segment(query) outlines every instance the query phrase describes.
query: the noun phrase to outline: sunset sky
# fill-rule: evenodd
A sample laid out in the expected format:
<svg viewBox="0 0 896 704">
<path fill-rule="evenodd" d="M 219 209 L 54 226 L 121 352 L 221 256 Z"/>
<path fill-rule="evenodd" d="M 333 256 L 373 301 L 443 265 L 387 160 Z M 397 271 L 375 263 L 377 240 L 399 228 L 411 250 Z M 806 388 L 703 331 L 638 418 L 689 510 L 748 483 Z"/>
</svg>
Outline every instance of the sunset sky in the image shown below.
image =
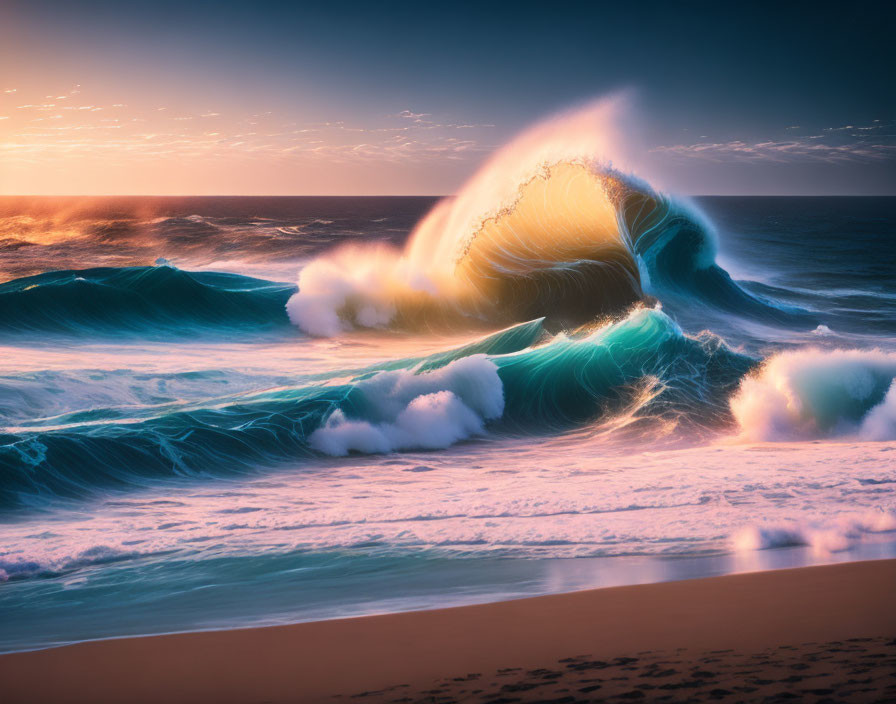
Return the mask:
<svg viewBox="0 0 896 704">
<path fill-rule="evenodd" d="M 628 91 L 632 104 L 632 138 L 666 188 L 683 193 L 896 194 L 896 110 L 891 71 L 896 62 L 891 37 L 894 15 L 880 3 L 879 22 L 817 5 L 782 7 L 691 5 L 689 11 L 674 10 L 674 3 L 644 4 L 640 16 L 599 3 L 484 8 L 464 3 L 87 2 L 0 0 L 0 194 L 451 194 L 488 154 L 531 121 L 610 92 Z"/>
</svg>

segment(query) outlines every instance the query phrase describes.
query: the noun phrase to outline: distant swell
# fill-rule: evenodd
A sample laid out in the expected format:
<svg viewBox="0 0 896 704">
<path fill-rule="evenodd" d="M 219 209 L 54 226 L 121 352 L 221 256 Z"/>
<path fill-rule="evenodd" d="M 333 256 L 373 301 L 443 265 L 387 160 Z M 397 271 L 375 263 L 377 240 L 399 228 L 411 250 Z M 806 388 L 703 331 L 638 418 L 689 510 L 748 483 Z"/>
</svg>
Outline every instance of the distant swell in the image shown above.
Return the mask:
<svg viewBox="0 0 896 704">
<path fill-rule="evenodd" d="M 188 272 L 165 265 L 156 267 L 98 268 L 75 271 L 56 271 L 15 280 L 0 284 L 0 336 L 33 333 L 50 333 L 76 335 L 97 332 L 151 337 L 214 328 L 242 328 L 256 331 L 280 328 L 288 324 L 283 305 L 295 289 L 289 286 L 232 274 Z"/>
</svg>

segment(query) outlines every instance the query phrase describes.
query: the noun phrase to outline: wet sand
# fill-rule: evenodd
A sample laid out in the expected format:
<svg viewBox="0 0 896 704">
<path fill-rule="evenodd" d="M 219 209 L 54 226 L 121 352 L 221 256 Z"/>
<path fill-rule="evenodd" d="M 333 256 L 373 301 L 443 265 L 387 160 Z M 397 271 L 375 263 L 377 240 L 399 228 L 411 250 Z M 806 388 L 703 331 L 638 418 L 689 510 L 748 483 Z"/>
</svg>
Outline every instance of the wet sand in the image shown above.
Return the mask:
<svg viewBox="0 0 896 704">
<path fill-rule="evenodd" d="M 97 641 L 46 650 L 0 656 L 0 698 L 5 702 L 439 702 L 630 701 L 896 701 L 896 560 L 880 560 L 586 591 L 456 608 L 260 628 Z"/>
</svg>

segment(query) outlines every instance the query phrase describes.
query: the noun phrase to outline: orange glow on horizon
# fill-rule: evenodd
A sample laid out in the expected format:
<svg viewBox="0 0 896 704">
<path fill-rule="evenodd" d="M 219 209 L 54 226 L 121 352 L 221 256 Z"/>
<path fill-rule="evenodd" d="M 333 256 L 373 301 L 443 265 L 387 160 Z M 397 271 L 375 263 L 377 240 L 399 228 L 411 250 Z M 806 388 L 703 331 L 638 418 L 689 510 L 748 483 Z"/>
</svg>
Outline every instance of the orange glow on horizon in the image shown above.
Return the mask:
<svg viewBox="0 0 896 704">
<path fill-rule="evenodd" d="M 104 95 L 77 84 L 49 94 L 15 86 L 0 86 L 0 195 L 142 195 L 403 194 L 441 194 L 452 190 L 490 147 L 483 142 L 494 125 L 459 123 L 405 110 L 382 116 L 373 124 L 355 124 L 345 121 L 313 122 L 283 111 L 253 110 L 245 106 L 189 107 L 183 99 L 134 102 Z"/>
</svg>

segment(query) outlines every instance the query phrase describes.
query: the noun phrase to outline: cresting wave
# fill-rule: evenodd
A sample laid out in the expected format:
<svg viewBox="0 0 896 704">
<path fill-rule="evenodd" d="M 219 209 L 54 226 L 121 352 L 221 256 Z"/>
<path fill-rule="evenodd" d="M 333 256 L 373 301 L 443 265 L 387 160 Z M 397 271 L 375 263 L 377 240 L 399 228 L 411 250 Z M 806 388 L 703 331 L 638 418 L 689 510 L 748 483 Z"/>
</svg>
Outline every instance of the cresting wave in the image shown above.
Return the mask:
<svg viewBox="0 0 896 704">
<path fill-rule="evenodd" d="M 507 324 L 544 316 L 552 328 L 574 327 L 602 315 L 617 315 L 652 296 L 691 298 L 700 303 L 772 322 L 800 322 L 811 329 L 811 318 L 801 311 L 782 308 L 743 291 L 715 262 L 715 237 L 709 225 L 691 208 L 653 190 L 649 185 L 620 170 L 618 155 L 620 100 L 606 100 L 534 127 L 504 147 L 453 198 L 441 201 L 417 227 L 401 252 L 386 245 L 344 247 L 311 262 L 299 272 L 299 291 L 286 304 L 291 321 L 311 335 L 334 336 L 350 329 L 390 326 L 417 328 L 473 321 Z"/>
<path fill-rule="evenodd" d="M 328 455 L 438 449 L 487 432 L 491 437 L 559 434 L 582 429 L 618 429 L 620 418 L 641 438 L 711 438 L 720 432 L 741 433 L 747 440 L 786 440 L 850 435 L 872 440 L 896 439 L 894 392 L 896 361 L 891 353 L 806 350 L 780 353 L 763 362 L 733 350 L 711 332 L 689 337 L 660 309 L 637 308 L 621 320 L 568 333 L 549 334 L 541 320 L 524 323 L 447 352 L 375 365 L 345 380 L 340 371 L 299 386 L 272 380 L 276 388 L 207 398 L 208 376 L 164 379 L 181 402 L 145 404 L 126 375 L 104 388 L 105 397 L 91 395 L 93 407 L 85 410 L 75 399 L 70 411 L 60 394 L 76 393 L 65 376 L 24 380 L 0 379 L 0 389 L 23 401 L 0 406 L 0 507 L 37 506 L 54 497 L 87 497 L 101 488 L 126 488 L 185 477 L 224 476 L 256 471 L 260 467 Z"/>
</svg>

